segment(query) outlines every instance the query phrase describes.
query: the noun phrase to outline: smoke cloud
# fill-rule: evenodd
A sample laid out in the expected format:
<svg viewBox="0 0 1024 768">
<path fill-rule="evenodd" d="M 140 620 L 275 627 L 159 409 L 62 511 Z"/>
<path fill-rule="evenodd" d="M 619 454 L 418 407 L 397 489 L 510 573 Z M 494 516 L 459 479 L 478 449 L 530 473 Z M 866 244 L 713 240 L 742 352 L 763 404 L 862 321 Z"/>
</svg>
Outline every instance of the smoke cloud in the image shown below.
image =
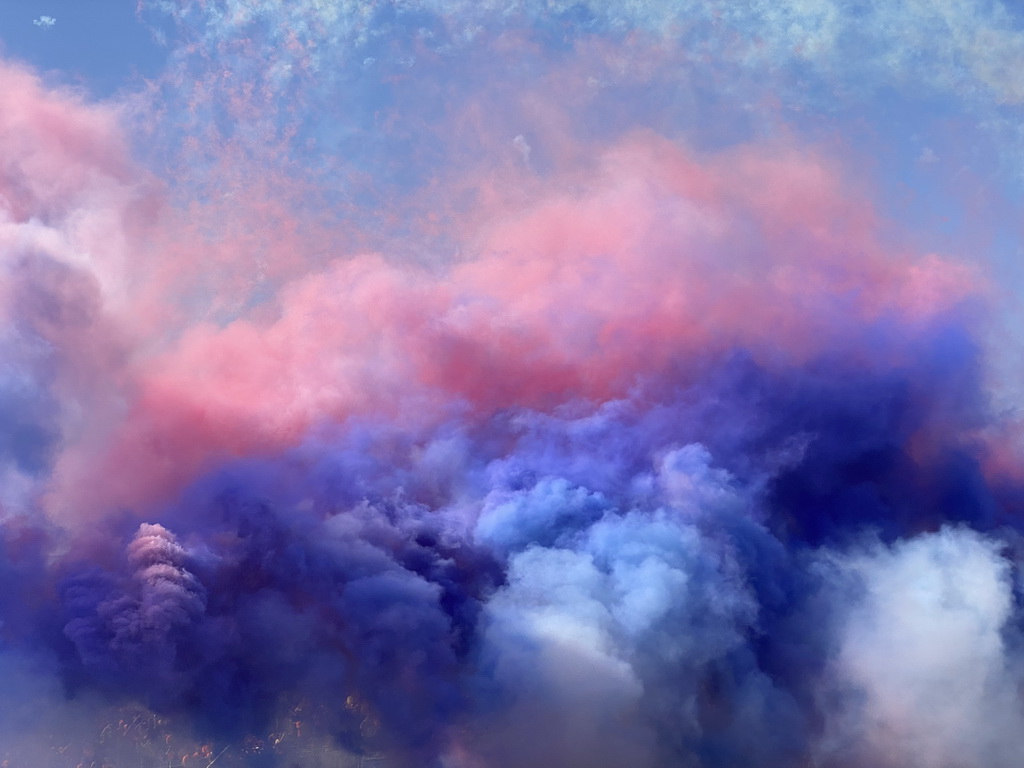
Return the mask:
<svg viewBox="0 0 1024 768">
<path fill-rule="evenodd" d="M 140 16 L 172 41 L 167 71 L 133 92 L 99 104 L 12 61 L 0 64 L 0 649 L 0 760 L 11 766 L 396 766 L 450 768 L 958 767 L 1015 765 L 1023 705 L 1019 427 L 1013 388 L 1004 379 L 1017 357 L 1004 295 L 1013 289 L 999 208 L 977 200 L 944 242 L 904 197 L 908 188 L 946 212 L 966 204 L 967 165 L 885 166 L 871 152 L 963 125 L 971 141 L 1015 152 L 1015 139 L 998 126 L 1021 102 L 1011 69 L 1021 54 L 1019 19 L 1003 4 L 917 2 L 898 10 L 827 3 L 670 4 L 205 2 L 143 2 Z M 1017 184 L 996 164 L 977 172 L 992 198 L 1011 201 Z M 901 98 L 920 107 L 909 127 L 884 110 Z"/>
</svg>

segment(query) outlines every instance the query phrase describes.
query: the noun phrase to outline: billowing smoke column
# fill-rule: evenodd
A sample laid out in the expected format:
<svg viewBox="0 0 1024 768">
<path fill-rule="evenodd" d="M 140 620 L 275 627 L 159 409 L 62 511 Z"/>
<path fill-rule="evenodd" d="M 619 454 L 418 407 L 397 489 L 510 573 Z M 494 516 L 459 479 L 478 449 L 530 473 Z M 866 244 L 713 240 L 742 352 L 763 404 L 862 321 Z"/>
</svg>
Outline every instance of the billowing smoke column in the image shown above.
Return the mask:
<svg viewBox="0 0 1024 768">
<path fill-rule="evenodd" d="M 915 251 L 834 153 L 777 132 L 707 147 L 672 130 L 665 113 L 590 132 L 530 87 L 587 83 L 588 65 L 609 74 L 619 45 L 657 92 L 659 67 L 679 64 L 647 19 L 627 19 L 600 7 L 505 9 L 536 24 L 503 38 L 487 8 L 334 9 L 331 4 L 199 3 L 169 4 L 178 23 L 207 20 L 147 96 L 95 106 L 11 64 L 0 68 L 0 554 L 0 756 L 14 766 L 117 765 L 356 765 L 359 755 L 396 766 L 452 768 L 1016 767 L 1023 716 L 1020 479 L 1011 469 L 1014 423 L 992 404 L 992 283 L 983 265 Z M 356 69 L 314 78 L 329 63 L 315 44 L 345 40 L 343 63 L 409 69 L 401 44 L 423 58 L 429 84 L 490 47 L 524 69 L 493 77 L 510 101 L 490 116 L 470 106 L 490 80 L 452 81 L 458 106 L 440 116 L 389 69 L 379 78 L 383 102 L 355 104 L 350 132 L 334 136 L 323 175 L 305 180 L 312 148 L 333 138 L 300 111 L 368 87 Z M 133 159 L 132 130 L 174 144 L 149 172 Z M 494 120 L 510 115 L 533 129 L 510 132 L 495 161 Z M 184 82 L 207 60 L 225 61 L 183 96 Z M 344 156 L 373 123 L 380 133 L 358 158 Z M 412 116 L 421 121 L 423 147 L 409 150 Z M 584 106 L 584 122 L 606 109 L 599 94 Z M 231 78 L 249 72 L 260 93 Z M 281 53 L 257 73 L 265 48 Z"/>
</svg>

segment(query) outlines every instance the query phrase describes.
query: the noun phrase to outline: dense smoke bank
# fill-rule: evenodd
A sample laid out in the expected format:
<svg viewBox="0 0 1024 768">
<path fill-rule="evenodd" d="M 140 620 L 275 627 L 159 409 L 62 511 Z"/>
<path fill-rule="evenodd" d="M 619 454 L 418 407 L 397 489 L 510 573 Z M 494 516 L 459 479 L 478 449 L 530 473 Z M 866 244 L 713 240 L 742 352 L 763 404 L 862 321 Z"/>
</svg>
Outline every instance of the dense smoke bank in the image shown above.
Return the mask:
<svg viewBox="0 0 1024 768">
<path fill-rule="evenodd" d="M 49 84 L 19 64 L 0 65 L 0 670 L 0 759 L 7 768 L 163 766 L 565 768 L 935 768 L 1016 766 L 1024 709 L 1021 482 L 1015 463 L 1016 416 L 994 400 L 994 371 L 1015 355 L 999 340 L 999 278 L 983 258 L 921 250 L 839 144 L 824 146 L 795 115 L 819 106 L 824 81 L 852 99 L 902 83 L 883 63 L 902 60 L 927 91 L 1002 114 L 1019 96 L 977 42 L 997 39 L 1008 58 L 1020 45 L 1002 8 L 956 12 L 931 2 L 905 13 L 971 32 L 932 52 L 927 78 L 906 47 L 885 34 L 851 71 L 840 70 L 852 20 L 827 2 L 727 13 L 715 3 L 653 4 L 648 13 L 609 5 L 277 2 L 144 3 L 144 17 L 172 24 L 179 38 L 163 77 L 103 105 Z M 859 35 L 893 21 L 875 8 Z"/>
</svg>

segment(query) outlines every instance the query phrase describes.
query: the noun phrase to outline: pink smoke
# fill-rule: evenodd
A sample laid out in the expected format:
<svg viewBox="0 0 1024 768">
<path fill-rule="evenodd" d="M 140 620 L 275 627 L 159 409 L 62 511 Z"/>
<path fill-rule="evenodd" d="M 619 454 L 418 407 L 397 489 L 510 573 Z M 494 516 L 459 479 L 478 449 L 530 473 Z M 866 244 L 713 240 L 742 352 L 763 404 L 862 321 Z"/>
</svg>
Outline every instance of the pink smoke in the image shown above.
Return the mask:
<svg viewBox="0 0 1024 768">
<path fill-rule="evenodd" d="M 604 399 L 621 396 L 638 375 L 657 373 L 671 363 L 742 346 L 764 364 L 794 362 L 842 340 L 853 350 L 858 327 L 888 317 L 914 323 L 948 310 L 980 287 L 969 269 L 941 257 L 894 253 L 882 244 L 884 224 L 865 197 L 849 192 L 843 172 L 821 155 L 787 145 L 753 146 L 704 157 L 656 135 L 640 134 L 609 148 L 583 173 L 550 179 L 527 206 L 486 208 L 470 218 L 484 222 L 464 236 L 476 255 L 436 270 L 394 262 L 375 254 L 340 256 L 319 272 L 286 281 L 275 301 L 226 323 L 195 322 L 166 348 L 137 362 L 131 397 L 105 445 L 70 446 L 59 460 L 49 501 L 54 510 L 139 506 L 163 498 L 216 459 L 275 451 L 296 444 L 313 425 L 374 413 L 429 424 L 453 398 L 483 415 L 508 407 L 545 407 L 573 397 Z M 269 227 L 263 249 L 268 267 L 280 277 L 293 271 L 302 237 L 283 238 Z M 161 311 L 156 283 L 146 295 L 146 315 Z M 238 282 L 218 284 L 221 303 L 229 303 Z M 263 229 L 246 233 L 247 242 L 261 237 Z M 94 476 L 107 478 L 101 487 L 86 482 Z M 257 219 L 242 210 L 241 219 L 256 226 Z M 210 244 L 231 251 L 231 241 Z"/>
</svg>

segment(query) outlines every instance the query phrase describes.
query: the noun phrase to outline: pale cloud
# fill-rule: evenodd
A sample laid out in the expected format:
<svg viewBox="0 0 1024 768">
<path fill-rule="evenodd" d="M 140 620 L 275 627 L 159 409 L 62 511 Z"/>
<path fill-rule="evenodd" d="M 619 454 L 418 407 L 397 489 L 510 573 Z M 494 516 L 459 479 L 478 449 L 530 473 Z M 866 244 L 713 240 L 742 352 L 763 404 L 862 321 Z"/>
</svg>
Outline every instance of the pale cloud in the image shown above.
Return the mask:
<svg viewBox="0 0 1024 768">
<path fill-rule="evenodd" d="M 846 707 L 833 711 L 824 751 L 842 754 L 851 749 L 874 765 L 932 768 L 967 765 L 1014 766 L 1019 763 L 1016 735 L 1022 727 L 1014 659 L 1005 639 L 1013 614 L 1012 570 L 995 541 L 968 529 L 947 529 L 842 558 L 840 569 L 850 581 L 850 608 L 840 630 L 834 672 L 837 685 L 830 695 L 843 690 Z"/>
<path fill-rule="evenodd" d="M 970 96 L 986 96 L 1003 105 L 1024 103 L 1024 87 L 1016 75 L 1024 62 L 1024 26 L 1014 19 L 1004 3 L 979 0 L 912 0 L 902 3 L 873 2 L 853 4 L 842 0 L 749 0 L 739 3 L 716 0 L 664 0 L 647 3 L 626 3 L 610 0 L 592 0 L 583 4 L 566 0 L 526 0 L 467 2 L 460 0 L 411 0 L 400 4 L 392 23 L 417 24 L 426 13 L 444 22 L 452 41 L 472 39 L 482 28 L 554 20 L 579 34 L 634 30 L 691 41 L 728 34 L 730 42 L 723 55 L 758 69 L 787 62 L 808 64 L 830 77 L 846 74 L 871 75 L 866 85 L 904 81 Z M 181 23 L 204 30 L 202 34 L 212 40 L 244 35 L 252 24 L 271 21 L 274 37 L 307 43 L 301 53 L 316 67 L 334 43 L 359 44 L 380 33 L 382 24 L 370 4 L 351 1 L 298 0 L 286 4 L 268 0 L 233 0 L 213 6 L 191 0 L 174 6 L 172 12 Z"/>
</svg>

